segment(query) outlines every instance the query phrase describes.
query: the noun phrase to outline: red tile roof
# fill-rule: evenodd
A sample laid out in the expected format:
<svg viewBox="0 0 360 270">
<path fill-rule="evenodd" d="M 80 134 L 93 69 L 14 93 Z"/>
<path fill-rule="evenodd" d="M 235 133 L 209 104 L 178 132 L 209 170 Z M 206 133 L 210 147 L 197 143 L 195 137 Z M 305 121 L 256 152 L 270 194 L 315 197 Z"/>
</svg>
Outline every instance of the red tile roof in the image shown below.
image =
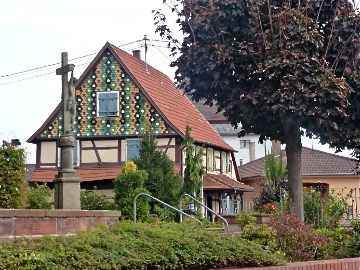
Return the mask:
<svg viewBox="0 0 360 270">
<path fill-rule="evenodd" d="M 149 96 L 147 97 L 155 103 L 155 106 L 164 117 L 181 135 L 185 134 L 186 127 L 187 123 L 192 129 L 191 135 L 198 143 L 205 143 L 233 151 L 235 150 L 223 140 L 219 134 L 215 131 L 204 117 L 174 84 L 169 77 L 147 64 L 147 71 L 146 71 L 144 62 L 111 44 L 107 43 L 104 47 L 110 47 L 119 58 L 118 60 L 125 65 L 133 76 L 133 79 L 139 83 L 144 94 Z"/>
<path fill-rule="evenodd" d="M 107 180 L 111 180 L 117 177 L 121 170 L 120 168 L 102 168 L 100 169 L 79 169 L 75 170 L 80 176 L 84 182 L 88 181 Z M 58 173 L 58 171 L 54 170 L 36 170 L 32 175 L 31 179 L 29 180 L 32 182 L 52 182 L 55 177 Z"/>
<path fill-rule="evenodd" d="M 213 174 L 207 173 L 204 177 L 204 183 L 203 187 L 205 191 L 208 190 L 229 190 L 250 191 L 254 191 L 254 189 L 253 188 L 235 180 L 230 178 L 225 175 L 221 174 Z"/>
<path fill-rule="evenodd" d="M 351 175 L 355 173 L 356 160 L 349 158 L 305 147 L 302 147 L 302 175 L 313 175 Z M 240 175 L 241 179 L 244 179 L 252 177 L 263 176 L 265 175 L 264 169 L 265 163 L 265 159 L 264 157 L 243 165 L 239 167 Z M 284 164 L 286 164 L 286 155 L 284 150 L 283 153 Z"/>
</svg>

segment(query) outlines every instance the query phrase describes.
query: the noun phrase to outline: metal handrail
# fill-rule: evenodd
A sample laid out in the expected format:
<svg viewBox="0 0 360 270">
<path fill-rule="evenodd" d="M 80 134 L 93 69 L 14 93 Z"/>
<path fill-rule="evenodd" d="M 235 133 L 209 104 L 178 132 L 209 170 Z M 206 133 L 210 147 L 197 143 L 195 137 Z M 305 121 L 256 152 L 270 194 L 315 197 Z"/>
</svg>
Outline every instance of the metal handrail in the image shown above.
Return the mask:
<svg viewBox="0 0 360 270">
<path fill-rule="evenodd" d="M 203 230 L 204 228 L 204 226 L 201 221 L 193 217 L 178 209 L 150 195 L 146 193 L 141 193 L 135 196 L 133 205 L 134 209 L 134 223 L 136 223 L 136 203 L 137 199 L 141 196 L 146 196 L 154 200 L 171 209 L 179 213 L 180 213 L 180 217 L 181 219 L 183 214 L 184 215 L 199 222 Z"/>
<path fill-rule="evenodd" d="M 179 206 L 181 212 L 182 210 L 182 201 L 183 197 L 188 197 L 195 201 L 203 207 L 218 217 L 223 220 L 226 225 L 226 231 L 229 231 L 229 226 L 227 220 L 221 216 L 205 205 L 199 201 L 195 199 L 195 198 L 188 194 L 184 194 L 180 197 L 180 201 Z M 180 215 L 180 222 L 182 222 L 182 215 Z"/>
</svg>

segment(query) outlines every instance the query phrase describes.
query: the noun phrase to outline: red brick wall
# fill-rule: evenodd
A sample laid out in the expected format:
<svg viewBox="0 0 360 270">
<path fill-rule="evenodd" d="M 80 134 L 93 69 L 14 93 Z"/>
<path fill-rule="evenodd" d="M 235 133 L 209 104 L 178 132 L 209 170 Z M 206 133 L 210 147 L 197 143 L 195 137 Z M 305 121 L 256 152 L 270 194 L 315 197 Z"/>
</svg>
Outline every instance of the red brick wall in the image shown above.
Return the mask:
<svg viewBox="0 0 360 270">
<path fill-rule="evenodd" d="M 121 214 L 119 211 L 106 211 L 70 210 L 36 210 L 14 209 L 0 209 L 0 238 L 9 238 L 18 236 L 29 235 L 62 234 L 71 234 L 80 231 L 85 231 L 96 228 L 96 224 L 100 224 L 108 226 L 115 225 L 118 221 Z"/>
<path fill-rule="evenodd" d="M 315 261 L 306 262 L 290 263 L 284 266 L 262 267 L 240 268 L 237 269 L 246 270 L 360 270 L 360 258 L 348 258 L 346 259 L 331 260 Z M 238 270 L 233 268 L 230 270 Z"/>
</svg>

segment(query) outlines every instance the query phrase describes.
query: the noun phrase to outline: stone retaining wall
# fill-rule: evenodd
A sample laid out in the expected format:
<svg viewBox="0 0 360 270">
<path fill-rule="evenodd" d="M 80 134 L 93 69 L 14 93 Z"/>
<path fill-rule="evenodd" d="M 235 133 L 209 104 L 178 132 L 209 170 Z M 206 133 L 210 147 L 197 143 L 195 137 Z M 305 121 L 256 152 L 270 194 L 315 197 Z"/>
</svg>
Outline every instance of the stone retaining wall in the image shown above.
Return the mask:
<svg viewBox="0 0 360 270">
<path fill-rule="evenodd" d="M 121 214 L 120 211 L 115 211 L 101 210 L 97 211 L 87 210 L 36 210 L 14 209 L 0 209 L 0 238 L 9 238 L 19 236 L 29 236 L 51 234 L 72 234 L 78 231 L 85 231 L 96 228 L 95 224 L 100 224 L 108 226 L 113 226 L 118 222 Z"/>
</svg>

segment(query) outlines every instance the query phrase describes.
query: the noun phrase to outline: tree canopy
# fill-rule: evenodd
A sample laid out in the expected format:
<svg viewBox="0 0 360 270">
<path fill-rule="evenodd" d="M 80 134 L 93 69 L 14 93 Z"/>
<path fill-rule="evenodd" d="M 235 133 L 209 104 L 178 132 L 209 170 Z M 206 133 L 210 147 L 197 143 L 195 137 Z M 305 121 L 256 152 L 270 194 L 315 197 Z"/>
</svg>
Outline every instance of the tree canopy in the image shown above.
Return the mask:
<svg viewBox="0 0 360 270">
<path fill-rule="evenodd" d="M 185 36 L 181 44 L 171 48 L 174 53 L 180 53 L 177 59 L 172 65 L 177 67 L 176 79 L 180 87 L 196 101 L 203 99 L 210 105 L 216 104 L 232 124 L 236 127 L 241 122 L 242 134 L 255 133 L 260 135 L 260 141 L 267 139 L 276 140 L 286 144 L 286 152 L 288 164 L 290 211 L 303 217 L 301 170 L 301 128 L 306 129 L 306 135 L 319 137 L 322 143 L 328 143 L 339 149 L 356 146 L 356 138 L 359 137 L 360 99 L 358 68 L 359 46 L 359 18 L 349 0 L 224 0 L 220 1 L 198 0 L 177 0 L 173 2 L 173 11 L 178 12 L 178 22 Z M 158 33 L 173 42 L 171 30 L 166 23 L 166 17 L 158 10 L 154 13 Z"/>
</svg>

